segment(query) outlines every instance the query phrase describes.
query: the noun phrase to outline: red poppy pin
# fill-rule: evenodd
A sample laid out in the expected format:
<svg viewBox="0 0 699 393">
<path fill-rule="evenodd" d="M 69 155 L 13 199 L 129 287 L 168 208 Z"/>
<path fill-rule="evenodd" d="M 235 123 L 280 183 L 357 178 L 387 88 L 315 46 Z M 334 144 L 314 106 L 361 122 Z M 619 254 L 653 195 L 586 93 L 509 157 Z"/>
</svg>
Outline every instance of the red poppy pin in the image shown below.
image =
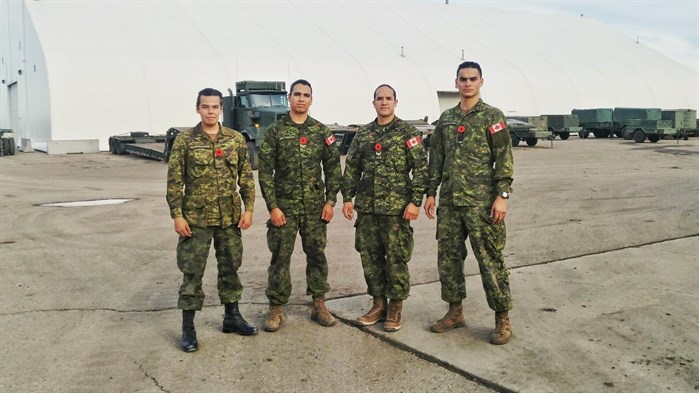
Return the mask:
<svg viewBox="0 0 699 393">
<path fill-rule="evenodd" d="M 216 149 L 215 153 L 216 157 L 220 157 L 224 154 L 222 149 L 218 148 L 219 149 Z"/>
<path fill-rule="evenodd" d="M 306 137 L 304 136 L 303 136 L 299 138 L 299 143 L 303 146 L 305 146 L 306 145 L 308 141 Z"/>
<path fill-rule="evenodd" d="M 465 132 L 465 127 L 462 125 L 461 125 L 457 128 L 457 132 L 461 134 Z"/>
<path fill-rule="evenodd" d="M 376 143 L 374 147 L 376 152 L 381 152 L 382 148 L 382 145 L 380 143 Z"/>
</svg>

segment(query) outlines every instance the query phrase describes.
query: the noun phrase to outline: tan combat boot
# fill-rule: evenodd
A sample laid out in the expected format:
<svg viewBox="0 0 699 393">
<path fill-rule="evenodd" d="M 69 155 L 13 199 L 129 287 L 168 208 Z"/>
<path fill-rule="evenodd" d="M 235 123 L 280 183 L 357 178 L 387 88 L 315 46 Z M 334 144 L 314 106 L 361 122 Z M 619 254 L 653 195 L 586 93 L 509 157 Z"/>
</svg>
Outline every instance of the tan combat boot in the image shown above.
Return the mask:
<svg viewBox="0 0 699 393">
<path fill-rule="evenodd" d="M 402 306 L 402 300 L 390 300 L 387 314 L 386 319 L 384 325 L 384 330 L 388 332 L 395 332 L 401 328 Z"/>
<path fill-rule="evenodd" d="M 456 302 L 454 303 L 450 303 L 448 311 L 443 318 L 437 321 L 431 326 L 431 330 L 436 333 L 443 333 L 449 330 L 465 326 L 465 322 L 462 309 L 462 302 Z"/>
<path fill-rule="evenodd" d="M 311 319 L 318 322 L 322 326 L 327 327 L 336 325 L 336 320 L 328 310 L 325 304 L 324 296 L 313 297 L 313 307 L 311 315 Z"/>
<path fill-rule="evenodd" d="M 495 320 L 496 326 L 491 334 L 490 343 L 497 345 L 502 345 L 508 343 L 511 336 L 512 330 L 509 317 L 507 311 L 503 312 L 495 313 Z"/>
<path fill-rule="evenodd" d="M 274 332 L 278 331 L 283 321 L 282 309 L 282 305 L 276 305 L 270 304 L 267 319 L 264 326 L 264 330 L 268 332 Z"/>
<path fill-rule="evenodd" d="M 377 322 L 385 320 L 387 311 L 386 302 L 386 298 L 378 297 L 373 297 L 373 305 L 371 309 L 365 314 L 357 318 L 357 322 L 361 325 L 366 326 L 370 326 L 376 324 Z"/>
</svg>

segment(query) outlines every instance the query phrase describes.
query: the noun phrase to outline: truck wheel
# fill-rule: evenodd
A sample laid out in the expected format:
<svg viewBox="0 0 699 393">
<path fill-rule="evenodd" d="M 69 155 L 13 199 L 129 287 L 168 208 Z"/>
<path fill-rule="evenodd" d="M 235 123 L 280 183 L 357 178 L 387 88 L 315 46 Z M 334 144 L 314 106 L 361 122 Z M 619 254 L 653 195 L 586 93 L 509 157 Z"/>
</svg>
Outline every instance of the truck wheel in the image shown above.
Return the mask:
<svg viewBox="0 0 699 393">
<path fill-rule="evenodd" d="M 585 139 L 589 137 L 589 133 L 591 133 L 587 130 L 583 130 L 578 133 L 579 138 Z"/>
<path fill-rule="evenodd" d="M 538 139 L 534 137 L 529 137 L 527 138 L 526 139 L 526 144 L 529 146 L 533 146 L 537 145 L 538 141 Z"/>
<path fill-rule="evenodd" d="M 646 135 L 641 129 L 637 130 L 633 133 L 633 140 L 637 143 L 643 143 L 646 139 Z"/>
<path fill-rule="evenodd" d="M 13 138 L 9 138 L 8 141 L 8 150 L 7 150 L 9 155 L 15 155 L 16 147 L 15 139 Z"/>
<path fill-rule="evenodd" d="M 563 132 L 559 134 L 559 136 L 562 140 L 566 140 L 569 139 L 570 135 L 570 133 L 568 132 Z"/>
<path fill-rule="evenodd" d="M 255 170 L 259 168 L 259 159 L 258 155 L 257 148 L 254 141 L 248 141 L 247 143 L 247 147 L 250 164 L 252 169 Z"/>
<path fill-rule="evenodd" d="M 622 138 L 625 140 L 629 140 L 633 139 L 634 134 L 626 127 L 625 126 L 622 130 Z"/>
<path fill-rule="evenodd" d="M 511 136 L 512 146 L 515 147 L 519 145 L 520 141 L 516 134 L 515 133 L 511 133 L 510 136 Z"/>
<path fill-rule="evenodd" d="M 9 138 L 2 138 L 2 145 L 3 155 L 8 156 L 6 155 L 10 155 L 9 150 Z"/>
<path fill-rule="evenodd" d="M 660 139 L 660 135 L 656 134 L 650 134 L 652 135 L 648 135 L 648 140 L 653 143 L 655 143 L 659 141 Z"/>
</svg>

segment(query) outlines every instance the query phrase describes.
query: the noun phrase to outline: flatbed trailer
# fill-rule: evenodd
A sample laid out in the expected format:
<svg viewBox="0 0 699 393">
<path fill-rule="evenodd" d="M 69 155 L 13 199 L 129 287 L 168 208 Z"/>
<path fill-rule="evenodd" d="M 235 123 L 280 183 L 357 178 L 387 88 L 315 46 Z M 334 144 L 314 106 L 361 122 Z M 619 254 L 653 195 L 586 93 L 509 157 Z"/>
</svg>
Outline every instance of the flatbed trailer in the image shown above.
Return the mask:
<svg viewBox="0 0 699 393">
<path fill-rule="evenodd" d="M 169 158 L 171 148 L 177 135 L 181 132 L 192 127 L 171 127 L 165 134 L 151 135 L 147 132 L 138 131 L 120 135 L 113 136 L 109 138 L 109 146 L 111 154 L 123 155 L 128 154 L 147 158 L 159 161 L 167 162 Z"/>
</svg>

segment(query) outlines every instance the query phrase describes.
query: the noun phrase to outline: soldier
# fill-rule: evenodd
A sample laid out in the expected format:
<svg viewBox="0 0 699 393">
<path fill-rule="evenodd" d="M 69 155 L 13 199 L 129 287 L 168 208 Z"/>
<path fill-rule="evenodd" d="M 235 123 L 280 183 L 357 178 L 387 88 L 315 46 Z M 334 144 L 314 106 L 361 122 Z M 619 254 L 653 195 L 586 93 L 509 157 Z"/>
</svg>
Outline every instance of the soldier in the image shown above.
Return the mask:
<svg viewBox="0 0 699 393">
<path fill-rule="evenodd" d="M 348 219 L 353 219 L 353 210 L 357 209 L 355 248 L 360 254 L 363 270 L 369 293 L 373 298 L 372 308 L 364 315 L 357 318 L 359 324 L 369 326 L 385 319 L 384 330 L 393 333 L 401 328 L 402 302 L 408 297 L 410 288 L 408 263 L 413 249 L 413 231 L 409 221 L 417 219 L 427 185 L 428 175 L 426 153 L 417 129 L 395 116 L 394 112 L 398 102 L 394 88 L 383 83 L 375 90 L 373 103 L 377 116 L 374 121 L 360 128 L 352 142 L 346 157 L 342 187 L 343 201 L 343 215 Z M 356 204 L 351 203 L 354 197 Z"/>
<path fill-rule="evenodd" d="M 201 310 L 205 296 L 202 290 L 202 281 L 212 238 L 218 264 L 218 286 L 219 297 L 226 310 L 222 329 L 224 333 L 237 333 L 243 335 L 257 335 L 257 329 L 246 322 L 240 314 L 238 305 L 243 289 L 237 271 L 241 265 L 243 249 L 241 233 L 252 225 L 255 190 L 253 175 L 248 159 L 246 142 L 240 133 L 222 126 L 219 122 L 223 102 L 221 92 L 207 87 L 197 94 L 196 109 L 202 121 L 194 127 L 181 133 L 174 141 L 168 163 L 167 200 L 179 240 L 177 247 L 177 264 L 184 277 L 179 290 L 178 308 L 183 310 L 181 349 L 188 353 L 199 349 L 194 324 L 195 311 Z M 241 196 L 246 210 L 241 213 Z M 236 192 L 236 182 L 240 190 Z"/>
<path fill-rule="evenodd" d="M 278 331 L 283 321 L 282 306 L 287 303 L 291 292 L 290 263 L 297 233 L 300 233 L 307 263 L 306 270 L 307 292 L 313 299 L 311 318 L 323 326 L 333 326 L 337 322 L 325 306 L 325 294 L 331 289 L 327 282 L 328 266 L 324 250 L 327 242 L 327 225 L 333 217 L 333 210 L 340 187 L 341 175 L 339 151 L 334 136 L 328 127 L 309 116 L 308 111 L 312 103 L 312 87 L 308 81 L 301 79 L 291 83 L 289 96 L 290 112 L 267 128 L 263 141 L 259 148 L 259 182 L 270 216 L 267 226 L 267 243 L 272 255 L 268 273 L 268 287 L 265 293 L 269 300 L 269 313 L 263 329 L 270 332 Z"/>
<path fill-rule="evenodd" d="M 495 330 L 491 333 L 490 342 L 494 344 L 506 344 L 511 336 L 511 328 L 508 312 L 512 307 L 509 284 L 509 274 L 502 254 L 506 238 L 505 223 L 506 207 L 513 179 L 513 161 L 510 138 L 506 128 L 505 118 L 502 111 L 483 102 L 479 95 L 483 82 L 481 68 L 478 63 L 467 61 L 458 66 L 455 84 L 460 94 L 460 104 L 443 112 L 433 133 L 430 144 L 430 178 L 424 210 L 428 218 L 433 219 L 435 212 L 435 196 L 440 185 L 439 207 L 437 211 L 438 267 L 441 284 L 441 298 L 449 304 L 449 310 L 444 317 L 432 325 L 431 331 L 439 333 L 465 325 L 461 302 L 466 296 L 465 280 L 463 270 L 467 252 L 465 241 L 470 236 L 471 245 L 477 260 L 489 307 L 495 311 Z"/>
</svg>

